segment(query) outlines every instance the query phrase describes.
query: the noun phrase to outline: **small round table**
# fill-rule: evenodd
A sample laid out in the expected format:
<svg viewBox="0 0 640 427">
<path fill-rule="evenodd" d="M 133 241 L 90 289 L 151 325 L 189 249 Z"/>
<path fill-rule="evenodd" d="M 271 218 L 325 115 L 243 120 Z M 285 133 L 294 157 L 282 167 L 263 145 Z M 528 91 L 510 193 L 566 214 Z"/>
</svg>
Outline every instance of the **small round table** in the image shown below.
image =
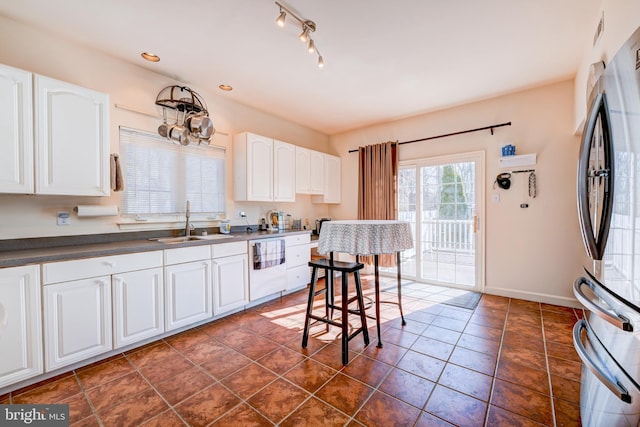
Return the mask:
<svg viewBox="0 0 640 427">
<path fill-rule="evenodd" d="M 378 338 L 378 347 L 382 347 L 380 328 L 380 303 L 385 301 L 380 301 L 379 268 L 379 254 L 396 254 L 397 260 L 398 303 L 403 325 L 405 324 L 401 303 L 401 251 L 413 248 L 413 240 L 410 222 L 394 220 L 341 220 L 323 222 L 318 243 L 318 254 L 329 254 L 333 258 L 333 252 L 346 253 L 357 257 L 363 255 L 374 255 L 375 283 L 375 300 L 376 322 Z"/>
</svg>

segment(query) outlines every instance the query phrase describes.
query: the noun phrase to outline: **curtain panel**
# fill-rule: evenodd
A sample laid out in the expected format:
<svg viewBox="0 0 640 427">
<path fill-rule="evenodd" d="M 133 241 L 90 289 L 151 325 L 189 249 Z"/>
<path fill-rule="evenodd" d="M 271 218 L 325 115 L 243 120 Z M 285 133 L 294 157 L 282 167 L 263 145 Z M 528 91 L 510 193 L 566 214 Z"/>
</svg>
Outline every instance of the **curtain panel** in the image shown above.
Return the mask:
<svg viewBox="0 0 640 427">
<path fill-rule="evenodd" d="M 369 220 L 397 220 L 398 199 L 397 195 L 398 155 L 398 141 L 389 141 L 389 142 L 365 146 L 358 149 L 359 161 L 358 200 L 358 219 Z M 381 266 L 395 266 L 396 255 L 380 255 L 379 260 Z M 373 264 L 373 256 L 361 257 L 361 262 Z"/>
</svg>

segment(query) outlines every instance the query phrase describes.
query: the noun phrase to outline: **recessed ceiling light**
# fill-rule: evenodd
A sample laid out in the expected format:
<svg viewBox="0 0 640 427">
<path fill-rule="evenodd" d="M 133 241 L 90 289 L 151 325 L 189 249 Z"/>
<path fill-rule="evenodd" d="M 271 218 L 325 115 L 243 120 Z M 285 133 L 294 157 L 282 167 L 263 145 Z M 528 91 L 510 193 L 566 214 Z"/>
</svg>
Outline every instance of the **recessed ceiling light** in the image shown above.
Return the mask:
<svg viewBox="0 0 640 427">
<path fill-rule="evenodd" d="M 142 53 L 141 54 L 142 58 L 148 61 L 153 62 L 159 62 L 160 60 L 159 56 L 149 52 L 144 52 Z"/>
<path fill-rule="evenodd" d="M 229 85 L 224 84 L 220 84 L 218 88 L 224 91 L 232 91 L 233 89 L 233 87 Z"/>
</svg>

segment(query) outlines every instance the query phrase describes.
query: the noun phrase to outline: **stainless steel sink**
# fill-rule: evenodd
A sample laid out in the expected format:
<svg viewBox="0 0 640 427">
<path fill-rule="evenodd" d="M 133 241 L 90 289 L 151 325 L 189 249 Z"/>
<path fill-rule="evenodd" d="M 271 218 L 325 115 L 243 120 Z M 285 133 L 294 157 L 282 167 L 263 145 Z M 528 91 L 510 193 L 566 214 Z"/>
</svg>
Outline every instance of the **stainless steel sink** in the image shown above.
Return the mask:
<svg viewBox="0 0 640 427">
<path fill-rule="evenodd" d="M 215 240 L 222 239 L 231 238 L 234 236 L 227 234 L 208 234 L 210 235 L 190 236 L 202 240 Z"/>
<path fill-rule="evenodd" d="M 195 241 L 202 240 L 197 236 L 181 236 L 177 237 L 173 237 L 161 238 L 149 239 L 151 240 L 155 240 L 161 243 L 169 244 L 173 244 L 182 243 L 190 241 Z"/>
<path fill-rule="evenodd" d="M 148 240 L 152 240 L 167 244 L 172 244 L 183 243 L 191 241 L 211 240 L 224 239 L 234 237 L 230 235 L 220 234 L 211 234 L 213 235 L 187 236 L 172 237 L 160 238 L 153 238 Z"/>
</svg>

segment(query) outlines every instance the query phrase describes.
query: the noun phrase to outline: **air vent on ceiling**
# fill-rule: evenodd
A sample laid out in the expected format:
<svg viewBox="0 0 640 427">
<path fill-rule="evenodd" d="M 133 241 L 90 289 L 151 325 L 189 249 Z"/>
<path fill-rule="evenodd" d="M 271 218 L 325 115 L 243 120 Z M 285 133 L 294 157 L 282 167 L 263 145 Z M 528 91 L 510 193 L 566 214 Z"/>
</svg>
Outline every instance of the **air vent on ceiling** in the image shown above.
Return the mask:
<svg viewBox="0 0 640 427">
<path fill-rule="evenodd" d="M 602 12 L 602 14 L 595 31 L 593 41 L 593 46 L 595 47 L 601 38 L 604 31 L 604 12 Z"/>
</svg>

